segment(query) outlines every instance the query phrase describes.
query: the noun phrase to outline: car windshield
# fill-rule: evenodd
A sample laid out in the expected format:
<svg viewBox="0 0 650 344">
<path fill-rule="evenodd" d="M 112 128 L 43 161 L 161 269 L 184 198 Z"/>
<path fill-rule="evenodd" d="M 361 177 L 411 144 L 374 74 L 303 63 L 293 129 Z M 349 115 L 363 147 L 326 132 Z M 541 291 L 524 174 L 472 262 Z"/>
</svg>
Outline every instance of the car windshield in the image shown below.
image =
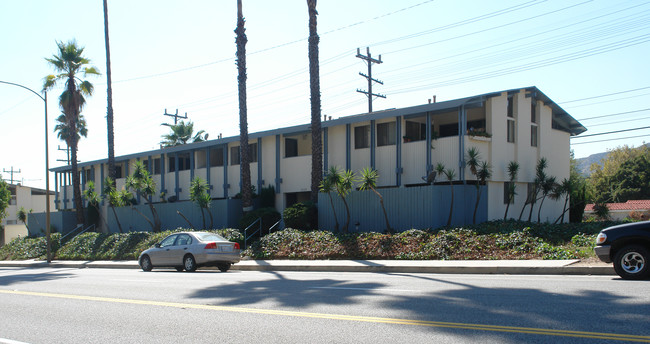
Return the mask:
<svg viewBox="0 0 650 344">
<path fill-rule="evenodd" d="M 196 236 L 199 240 L 204 241 L 229 241 L 224 238 L 216 234 L 212 233 L 195 233 Z"/>
</svg>

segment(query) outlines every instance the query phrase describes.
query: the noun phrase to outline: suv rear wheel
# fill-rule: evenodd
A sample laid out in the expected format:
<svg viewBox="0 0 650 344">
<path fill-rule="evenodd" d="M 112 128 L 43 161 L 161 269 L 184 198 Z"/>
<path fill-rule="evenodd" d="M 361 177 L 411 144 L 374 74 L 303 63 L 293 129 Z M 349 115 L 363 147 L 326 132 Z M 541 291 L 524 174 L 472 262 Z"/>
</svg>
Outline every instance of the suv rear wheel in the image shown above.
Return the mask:
<svg viewBox="0 0 650 344">
<path fill-rule="evenodd" d="M 647 279 L 650 275 L 650 267 L 647 265 L 650 264 L 650 253 L 648 249 L 642 246 L 634 245 L 630 245 L 622 248 L 616 254 L 613 262 L 614 268 L 617 274 L 624 279 L 636 280 Z"/>
</svg>

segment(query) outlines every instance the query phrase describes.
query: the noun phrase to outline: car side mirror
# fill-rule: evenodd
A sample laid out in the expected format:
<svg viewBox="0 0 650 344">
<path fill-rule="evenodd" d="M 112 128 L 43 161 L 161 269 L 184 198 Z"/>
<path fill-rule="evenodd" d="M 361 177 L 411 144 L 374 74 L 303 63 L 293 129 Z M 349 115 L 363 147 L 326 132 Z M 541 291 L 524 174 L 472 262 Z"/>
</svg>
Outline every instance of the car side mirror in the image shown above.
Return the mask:
<svg viewBox="0 0 650 344">
<path fill-rule="evenodd" d="M 160 243 L 156 243 L 154 246 L 157 248 L 160 248 L 161 246 L 161 244 Z"/>
</svg>

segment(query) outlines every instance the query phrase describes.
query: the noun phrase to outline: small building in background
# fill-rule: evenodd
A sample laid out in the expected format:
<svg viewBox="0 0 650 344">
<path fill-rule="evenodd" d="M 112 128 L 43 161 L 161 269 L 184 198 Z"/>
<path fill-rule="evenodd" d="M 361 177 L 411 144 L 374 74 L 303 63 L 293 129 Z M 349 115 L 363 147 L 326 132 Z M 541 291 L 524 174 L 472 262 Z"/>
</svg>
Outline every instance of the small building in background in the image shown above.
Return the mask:
<svg viewBox="0 0 650 344">
<path fill-rule="evenodd" d="M 37 213 L 41 213 L 46 211 L 46 190 L 42 189 L 25 186 L 18 184 L 9 184 L 9 190 L 11 194 L 11 199 L 8 207 L 6 211 L 8 215 L 2 221 L 1 225 L 5 228 L 4 237 L 0 237 L 0 245 L 9 242 L 19 236 L 23 237 L 28 235 L 27 227 L 18 218 L 17 214 L 21 206 L 28 213 L 32 212 Z M 51 211 L 55 211 L 55 192 L 50 190 L 50 207 Z M 28 220 L 27 226 L 31 225 Z"/>
<path fill-rule="evenodd" d="M 608 210 L 609 217 L 613 220 L 622 220 L 626 218 L 629 218 L 637 220 L 650 220 L 650 200 L 628 200 L 627 202 L 621 203 L 606 203 Z M 595 208 L 595 204 L 586 204 L 584 216 L 595 216 L 596 213 Z"/>
</svg>

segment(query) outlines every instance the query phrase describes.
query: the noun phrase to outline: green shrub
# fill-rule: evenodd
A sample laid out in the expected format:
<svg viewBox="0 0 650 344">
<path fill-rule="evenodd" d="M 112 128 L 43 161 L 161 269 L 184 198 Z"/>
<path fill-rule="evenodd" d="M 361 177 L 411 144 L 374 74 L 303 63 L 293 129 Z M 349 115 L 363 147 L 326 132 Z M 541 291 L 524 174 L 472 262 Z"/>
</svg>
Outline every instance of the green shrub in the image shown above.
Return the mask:
<svg viewBox="0 0 650 344">
<path fill-rule="evenodd" d="M 301 202 L 286 208 L 283 212 L 283 217 L 286 228 L 297 228 L 305 230 L 314 230 L 318 228 L 317 207 L 311 202 Z"/>
<path fill-rule="evenodd" d="M 0 248 L 0 260 L 14 260 L 37 259 L 46 259 L 47 251 L 47 243 L 45 237 L 37 237 L 35 238 L 23 237 L 21 238 L 17 238 L 6 244 Z M 61 235 L 58 233 L 51 233 L 51 251 L 53 254 L 60 248 L 60 239 Z"/>
</svg>

